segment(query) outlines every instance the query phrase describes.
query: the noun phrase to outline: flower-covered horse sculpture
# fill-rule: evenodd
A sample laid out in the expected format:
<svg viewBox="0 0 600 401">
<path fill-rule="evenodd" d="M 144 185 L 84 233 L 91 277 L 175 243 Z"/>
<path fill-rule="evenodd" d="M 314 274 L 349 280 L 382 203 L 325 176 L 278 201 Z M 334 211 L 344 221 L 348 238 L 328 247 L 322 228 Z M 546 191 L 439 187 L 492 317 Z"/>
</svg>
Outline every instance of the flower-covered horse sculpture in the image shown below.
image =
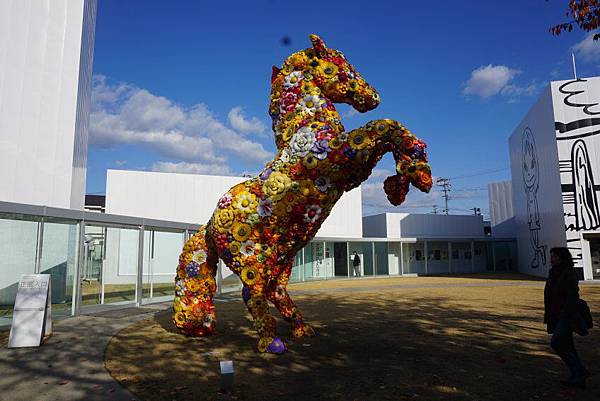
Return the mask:
<svg viewBox="0 0 600 401">
<path fill-rule="evenodd" d="M 208 335 L 215 330 L 213 295 L 216 289 L 215 275 L 219 256 L 243 282 L 242 296 L 252 317 L 259 336 L 258 347 L 259 352 L 283 353 L 286 346 L 276 333 L 276 319 L 269 314 L 269 302 L 273 303 L 285 319 L 291 323 L 293 337 L 314 336 L 314 330 L 307 324 L 286 290 L 295 255 L 313 237 L 342 194 L 354 188 L 367 179 L 375 165 L 385 153 L 392 152 L 396 163 L 397 174 L 384 180 L 384 189 L 391 204 L 398 205 L 403 202 L 410 183 L 425 193 L 431 189 L 432 181 L 424 144 L 395 120 L 375 120 L 358 129 L 346 132 L 333 103 L 347 103 L 360 112 L 371 110 L 379 104 L 379 95 L 355 70 L 341 52 L 327 48 L 319 36 L 311 35 L 312 47 L 294 54 L 285 61 L 282 69 L 273 67 L 270 109 L 278 152 L 276 158 L 267 164 L 259 175 L 235 186 L 222 196 L 209 222 L 193 235 L 185 245 L 177 268 L 174 322 L 184 333 L 194 336 Z"/>
</svg>

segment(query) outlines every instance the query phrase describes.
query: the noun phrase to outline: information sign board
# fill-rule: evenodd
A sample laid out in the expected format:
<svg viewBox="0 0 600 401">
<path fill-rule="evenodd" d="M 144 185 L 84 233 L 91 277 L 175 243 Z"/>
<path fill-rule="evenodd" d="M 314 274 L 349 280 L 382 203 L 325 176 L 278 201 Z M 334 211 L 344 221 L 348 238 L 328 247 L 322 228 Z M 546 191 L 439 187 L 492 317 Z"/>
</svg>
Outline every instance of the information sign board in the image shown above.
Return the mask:
<svg viewBox="0 0 600 401">
<path fill-rule="evenodd" d="M 51 283 L 49 274 L 23 274 L 20 279 L 16 296 L 8 347 L 10 348 L 23 347 L 32 347 L 39 346 L 44 336 L 48 335 L 52 332 L 51 309 Z"/>
</svg>

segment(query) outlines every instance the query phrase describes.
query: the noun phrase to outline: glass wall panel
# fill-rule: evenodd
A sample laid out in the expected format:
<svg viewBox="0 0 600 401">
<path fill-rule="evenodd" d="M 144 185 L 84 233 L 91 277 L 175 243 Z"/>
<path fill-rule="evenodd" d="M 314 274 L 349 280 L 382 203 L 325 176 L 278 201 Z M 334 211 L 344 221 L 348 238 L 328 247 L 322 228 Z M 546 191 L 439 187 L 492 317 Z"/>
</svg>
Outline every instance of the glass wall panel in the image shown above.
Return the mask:
<svg viewBox="0 0 600 401">
<path fill-rule="evenodd" d="M 488 254 L 487 243 L 483 242 L 474 242 L 474 272 L 482 272 L 488 270 L 493 270 L 493 266 L 490 268 L 487 267 L 490 265 L 491 258 L 488 258 Z"/>
<path fill-rule="evenodd" d="M 359 242 L 349 242 L 348 244 L 350 259 L 350 277 L 359 277 L 364 275 L 364 264 L 365 256 L 363 252 L 363 243 Z"/>
<path fill-rule="evenodd" d="M 243 285 L 241 280 L 238 275 L 237 275 L 230 270 L 222 260 L 219 260 L 218 280 L 218 284 L 220 284 L 220 293 L 232 293 L 241 292 Z"/>
<path fill-rule="evenodd" d="M 51 274 L 51 286 L 52 312 L 53 316 L 69 316 L 72 311 L 73 288 L 78 257 L 79 241 L 79 226 L 77 221 L 57 219 L 48 217 L 44 218 L 42 247 L 39 272 L 42 274 Z"/>
<path fill-rule="evenodd" d="M 374 276 L 373 243 L 371 242 L 362 242 L 362 251 L 363 257 L 362 262 L 363 276 Z"/>
<path fill-rule="evenodd" d="M 156 230 L 147 228 L 144 233 L 143 298 L 144 302 L 150 302 L 165 301 L 171 299 L 174 293 L 174 279 L 179 258 L 184 242 L 184 232 L 172 232 Z"/>
<path fill-rule="evenodd" d="M 388 267 L 390 275 L 397 275 L 402 273 L 400 264 L 401 260 L 401 243 L 397 242 L 387 242 L 388 252 Z"/>
<path fill-rule="evenodd" d="M 300 250 L 295 256 L 292 271 L 290 278 L 290 283 L 299 282 L 301 281 L 302 258 L 302 250 Z"/>
<path fill-rule="evenodd" d="M 347 242 L 333 242 L 334 267 L 334 275 L 337 277 L 348 277 L 349 273 L 348 252 Z"/>
<path fill-rule="evenodd" d="M 139 232 L 138 228 L 127 228 L 105 227 L 86 225 L 85 230 L 85 262 L 83 270 L 84 274 L 82 288 L 82 305 L 101 304 L 117 304 L 134 302 L 136 292 Z"/>
<path fill-rule="evenodd" d="M 515 271 L 517 266 L 516 259 L 516 242 L 494 242 L 495 249 L 496 271 Z"/>
<path fill-rule="evenodd" d="M 404 266 L 404 274 L 425 274 L 425 265 L 424 242 L 417 242 L 415 243 L 402 243 L 403 250 Z"/>
<path fill-rule="evenodd" d="M 427 272 L 429 274 L 434 274 L 449 273 L 449 263 L 448 246 L 448 242 L 436 241 L 428 241 L 427 244 L 428 259 Z"/>
<path fill-rule="evenodd" d="M 375 270 L 377 275 L 389 275 L 388 256 L 388 246 L 387 242 L 374 242 L 375 258 Z"/>
<path fill-rule="evenodd" d="M 333 276 L 334 263 L 333 258 L 333 243 L 329 243 L 325 244 L 321 241 L 311 241 L 305 248 L 304 281 L 322 279 Z"/>
<path fill-rule="evenodd" d="M 28 216 L 0 213 L 0 255 L 3 255 L 0 259 L 0 325 L 10 325 L 12 321 L 12 315 L 18 284 L 21 274 L 31 274 L 36 273 L 36 265 L 38 245 L 38 238 L 40 219 L 33 216 Z"/>
<path fill-rule="evenodd" d="M 451 257 L 452 261 L 451 267 L 452 273 L 468 273 L 472 272 L 472 261 L 471 246 L 470 242 L 452 242 L 452 253 Z"/>
</svg>

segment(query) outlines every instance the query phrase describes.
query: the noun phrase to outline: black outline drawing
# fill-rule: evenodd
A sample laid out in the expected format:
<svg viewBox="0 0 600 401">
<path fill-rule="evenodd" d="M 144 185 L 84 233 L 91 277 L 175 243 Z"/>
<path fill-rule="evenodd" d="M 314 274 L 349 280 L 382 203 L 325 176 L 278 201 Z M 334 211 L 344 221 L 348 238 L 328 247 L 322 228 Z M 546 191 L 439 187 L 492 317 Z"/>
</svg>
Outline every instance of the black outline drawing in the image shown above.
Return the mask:
<svg viewBox="0 0 600 401">
<path fill-rule="evenodd" d="M 572 177 L 575 206 L 576 230 L 592 230 L 600 227 L 600 212 L 598 206 L 598 201 L 594 181 L 593 171 L 586 144 L 583 140 L 578 140 L 573 144 L 571 152 L 572 172 Z"/>
<path fill-rule="evenodd" d="M 540 266 L 540 258 L 542 265 L 546 266 L 546 245 L 539 245 L 539 233 L 541 229 L 537 196 L 537 192 L 539 187 L 539 165 L 534 137 L 530 128 L 526 127 L 523 132 L 522 138 L 523 180 L 524 188 L 527 199 L 528 224 L 530 236 L 530 243 L 534 253 L 534 256 L 530 265 L 534 270 Z"/>
<path fill-rule="evenodd" d="M 594 178 L 594 167 L 589 156 L 588 146 L 596 135 L 600 135 L 600 103 L 587 92 L 588 88 L 587 79 L 576 79 L 563 83 L 558 89 L 566 109 L 579 109 L 578 116 L 575 120 L 562 122 L 555 121 L 556 138 L 558 142 L 568 140 L 575 142 L 558 146 L 566 151 L 570 145 L 568 159 L 559 160 L 559 169 L 561 176 L 561 186 L 562 198 L 565 220 L 565 227 L 567 244 L 573 255 L 576 267 L 581 267 L 582 257 L 580 242 L 578 231 L 599 229 L 600 225 L 600 210 L 597 193 L 600 189 L 600 185 L 596 184 Z"/>
</svg>

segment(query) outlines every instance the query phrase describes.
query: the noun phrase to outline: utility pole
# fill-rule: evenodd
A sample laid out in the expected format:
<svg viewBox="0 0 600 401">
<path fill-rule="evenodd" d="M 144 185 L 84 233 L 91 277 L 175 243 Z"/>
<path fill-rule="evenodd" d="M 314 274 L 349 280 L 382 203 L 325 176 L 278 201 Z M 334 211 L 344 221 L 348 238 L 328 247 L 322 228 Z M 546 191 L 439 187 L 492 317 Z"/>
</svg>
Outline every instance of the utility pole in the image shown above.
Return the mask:
<svg viewBox="0 0 600 401">
<path fill-rule="evenodd" d="M 441 177 L 437 179 L 436 184 L 441 187 L 443 188 L 444 195 L 443 195 L 445 199 L 445 207 L 444 212 L 447 216 L 449 213 L 449 209 L 448 204 L 449 198 L 449 194 L 451 186 L 449 182 L 449 179 Z"/>
</svg>

